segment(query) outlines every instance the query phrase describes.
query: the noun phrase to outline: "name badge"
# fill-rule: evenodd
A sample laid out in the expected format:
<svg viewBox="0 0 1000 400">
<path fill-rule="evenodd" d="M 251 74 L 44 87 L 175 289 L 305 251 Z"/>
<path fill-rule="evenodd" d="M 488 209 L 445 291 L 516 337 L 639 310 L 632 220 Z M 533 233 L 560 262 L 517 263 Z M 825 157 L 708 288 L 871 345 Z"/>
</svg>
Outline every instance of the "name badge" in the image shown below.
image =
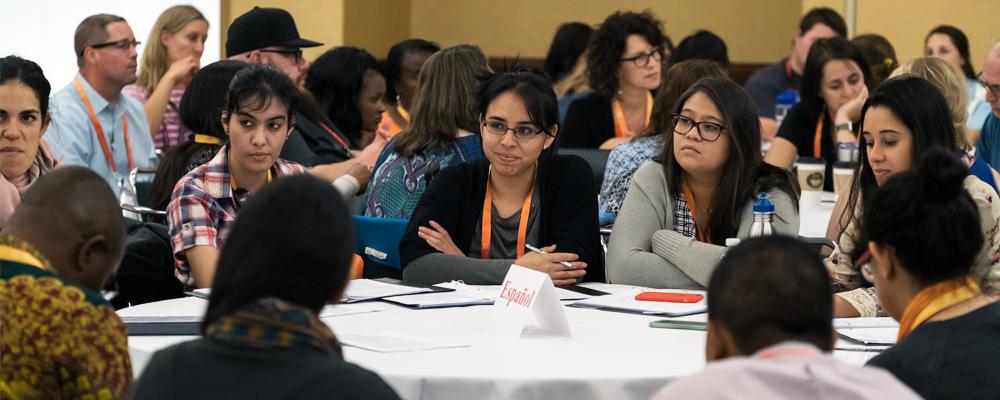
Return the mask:
<svg viewBox="0 0 1000 400">
<path fill-rule="evenodd" d="M 571 336 L 570 330 L 564 307 L 559 300 L 549 275 L 516 265 L 512 265 L 502 282 L 498 296 L 493 305 L 490 317 L 494 332 L 506 337 L 516 338 L 525 335 L 538 336 Z"/>
</svg>

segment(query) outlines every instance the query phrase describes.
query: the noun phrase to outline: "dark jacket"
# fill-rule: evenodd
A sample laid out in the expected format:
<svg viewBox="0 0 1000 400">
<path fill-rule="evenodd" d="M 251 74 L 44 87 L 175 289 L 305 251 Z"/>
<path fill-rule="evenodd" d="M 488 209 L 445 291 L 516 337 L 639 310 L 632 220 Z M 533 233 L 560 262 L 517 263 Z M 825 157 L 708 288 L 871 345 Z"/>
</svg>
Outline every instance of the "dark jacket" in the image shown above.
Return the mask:
<svg viewBox="0 0 1000 400">
<path fill-rule="evenodd" d="M 597 195 L 594 188 L 591 169 L 586 161 L 576 156 L 543 154 L 539 160 L 537 176 L 540 201 L 540 217 L 538 239 L 538 246 L 557 245 L 557 251 L 577 254 L 580 260 L 588 264 L 584 281 L 605 281 L 604 255 L 600 241 L 597 208 Z M 480 240 L 475 234 L 477 225 L 480 221 L 485 194 L 489 165 L 487 158 L 475 162 L 457 165 L 445 169 L 436 176 L 416 207 L 400 245 L 400 253 L 403 266 L 418 258 L 437 251 L 416 235 L 420 226 L 429 226 L 429 221 L 433 219 L 445 228 L 460 249 L 469 249 L 473 240 Z"/>
<path fill-rule="evenodd" d="M 295 113 L 296 125 L 283 147 L 280 155 L 281 159 L 295 162 L 307 167 L 318 165 L 342 162 L 350 159 L 350 152 L 316 122 L 311 120 L 301 113 Z M 336 126 L 328 125 L 346 142 L 346 137 L 338 132 Z"/>
<path fill-rule="evenodd" d="M 394 400 L 400 397 L 376 374 L 342 359 L 311 349 L 264 349 L 232 346 L 207 338 L 202 338 L 175 345 L 155 353 L 134 387 L 134 399 L 378 399 Z"/>
<path fill-rule="evenodd" d="M 595 94 L 590 94 L 571 102 L 560 131 L 558 148 L 597 148 L 607 140 L 615 136 L 614 122 L 610 100 Z"/>
</svg>

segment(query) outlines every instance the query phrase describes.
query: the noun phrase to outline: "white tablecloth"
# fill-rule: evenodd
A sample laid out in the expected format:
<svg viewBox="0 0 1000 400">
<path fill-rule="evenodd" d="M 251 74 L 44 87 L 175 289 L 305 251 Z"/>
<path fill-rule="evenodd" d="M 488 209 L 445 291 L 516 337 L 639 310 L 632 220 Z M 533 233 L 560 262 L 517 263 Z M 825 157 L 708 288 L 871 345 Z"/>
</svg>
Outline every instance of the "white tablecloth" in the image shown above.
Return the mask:
<svg viewBox="0 0 1000 400">
<path fill-rule="evenodd" d="M 468 343 L 469 347 L 402 353 L 380 353 L 348 347 L 344 347 L 346 359 L 378 373 L 405 399 L 645 399 L 670 380 L 697 372 L 704 367 L 705 332 L 648 328 L 648 322 L 662 318 L 566 307 L 573 337 L 523 337 L 519 339 L 500 339 L 483 330 L 490 306 L 482 306 L 428 310 L 411 310 L 381 302 L 361 304 L 384 310 L 379 312 L 323 318 L 335 333 L 401 333 L 410 338 Z M 207 301 L 195 298 L 185 298 L 141 305 L 118 311 L 122 316 L 195 315 L 202 313 Z M 180 336 L 131 336 L 129 340 L 129 350 L 137 377 L 154 351 L 195 337 Z M 836 356 L 861 365 L 876 353 L 838 351 Z M 619 285 L 587 284 L 595 288 L 613 291 L 622 289 Z M 681 319 L 705 319 L 704 314 Z"/>
</svg>

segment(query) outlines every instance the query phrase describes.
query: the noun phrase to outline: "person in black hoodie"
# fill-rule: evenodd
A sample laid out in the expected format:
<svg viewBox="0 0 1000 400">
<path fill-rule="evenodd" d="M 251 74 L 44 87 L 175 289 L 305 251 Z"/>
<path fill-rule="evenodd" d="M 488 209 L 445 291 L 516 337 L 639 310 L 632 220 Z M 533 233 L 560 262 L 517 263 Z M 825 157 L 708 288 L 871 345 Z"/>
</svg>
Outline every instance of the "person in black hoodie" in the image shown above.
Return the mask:
<svg viewBox="0 0 1000 400">
<path fill-rule="evenodd" d="M 550 82 L 538 72 L 523 70 L 485 77 L 478 90 L 481 134 L 486 159 L 447 168 L 435 177 L 417 205 L 400 245 L 404 281 L 430 283 L 460 279 L 469 284 L 499 284 L 512 264 L 547 273 L 556 285 L 570 285 L 580 280 L 605 281 L 603 253 L 600 242 L 597 214 L 597 198 L 589 165 L 577 156 L 552 155 L 550 149 L 559 131 L 557 101 Z M 526 244 L 541 248 L 544 254 L 527 250 Z"/>
</svg>

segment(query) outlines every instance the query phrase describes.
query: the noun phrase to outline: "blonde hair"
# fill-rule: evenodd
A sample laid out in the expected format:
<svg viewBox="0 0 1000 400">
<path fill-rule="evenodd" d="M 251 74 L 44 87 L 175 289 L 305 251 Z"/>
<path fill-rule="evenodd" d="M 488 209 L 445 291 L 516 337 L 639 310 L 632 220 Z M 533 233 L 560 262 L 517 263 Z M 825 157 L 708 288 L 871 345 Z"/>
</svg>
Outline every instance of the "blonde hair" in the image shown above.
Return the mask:
<svg viewBox="0 0 1000 400">
<path fill-rule="evenodd" d="M 191 22 L 199 20 L 208 22 L 202 13 L 192 6 L 186 5 L 179 5 L 168 8 L 158 17 L 150 33 L 143 52 L 141 62 L 142 67 L 137 80 L 137 84 L 145 89 L 149 93 L 155 89 L 160 80 L 170 67 L 167 51 L 160 40 L 163 33 L 176 34 Z"/>
<path fill-rule="evenodd" d="M 578 94 L 590 91 L 587 75 L 586 60 L 586 51 L 584 51 L 568 75 L 563 79 L 555 83 L 553 88 L 558 98 L 561 99 L 571 91 Z"/>
<path fill-rule="evenodd" d="M 965 135 L 967 115 L 967 83 L 961 71 L 956 67 L 940 59 L 932 57 L 922 57 L 908 61 L 893 71 L 891 78 L 903 75 L 912 75 L 926 80 L 936 87 L 943 95 L 950 111 L 952 122 L 955 127 L 957 135 L 956 140 L 959 148 L 967 149 L 971 145 Z"/>
</svg>

